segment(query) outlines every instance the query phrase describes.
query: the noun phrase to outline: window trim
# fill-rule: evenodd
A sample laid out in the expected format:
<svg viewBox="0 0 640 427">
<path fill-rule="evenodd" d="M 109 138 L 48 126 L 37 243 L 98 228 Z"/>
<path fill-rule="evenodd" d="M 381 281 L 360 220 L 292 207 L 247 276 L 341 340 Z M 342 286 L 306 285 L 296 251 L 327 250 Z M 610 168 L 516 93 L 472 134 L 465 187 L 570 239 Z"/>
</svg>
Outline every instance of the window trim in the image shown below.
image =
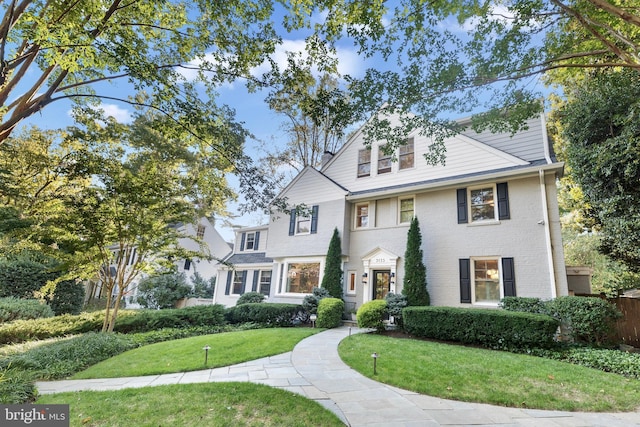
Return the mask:
<svg viewBox="0 0 640 427">
<path fill-rule="evenodd" d="M 370 202 L 366 202 L 362 203 L 356 203 L 354 213 L 354 228 L 357 229 L 365 229 L 369 228 L 370 223 L 369 221 L 371 218 L 371 207 Z M 366 206 L 367 210 L 367 224 L 365 225 L 359 225 L 359 218 L 361 218 L 359 215 L 359 207 L 361 207 L 362 206 Z"/>
<path fill-rule="evenodd" d="M 414 216 L 415 218 L 415 197 L 416 196 L 412 195 L 410 196 L 406 196 L 398 197 L 398 205 L 397 203 L 398 211 L 398 224 L 410 224 Z M 412 218 L 407 221 L 402 221 L 402 201 L 404 201 L 405 200 L 412 200 L 412 213 L 411 217 Z"/>
<path fill-rule="evenodd" d="M 407 137 L 405 145 L 401 145 L 398 149 L 398 169 L 399 171 L 411 169 L 415 168 L 415 137 Z M 406 157 L 410 155 L 414 156 L 410 166 L 402 167 L 402 161 L 403 157 Z M 410 152 L 402 153 L 402 149 L 409 146 L 410 141 L 412 149 Z"/>
<path fill-rule="evenodd" d="M 358 178 L 367 177 L 371 177 L 371 150 L 372 149 L 368 148 L 358 150 L 357 157 L 357 169 L 356 173 Z M 368 161 L 361 161 L 362 158 L 360 154 L 364 152 L 368 152 Z M 361 173 L 361 166 L 366 166 L 364 165 L 368 165 L 368 169 L 366 173 Z M 366 160 L 367 155 L 364 159 Z"/>
<path fill-rule="evenodd" d="M 272 270 L 259 270 L 258 287 L 257 292 L 261 293 L 261 294 L 266 296 L 270 296 L 273 283 L 273 279 L 274 275 Z M 269 293 L 265 295 L 262 291 L 263 279 L 265 277 L 265 273 L 269 273 Z"/>
<path fill-rule="evenodd" d="M 233 270 L 233 277 L 231 281 L 230 291 L 230 295 L 241 295 L 244 293 L 246 286 L 246 282 L 248 270 Z M 240 282 L 240 286 L 241 288 L 239 293 L 235 293 L 236 289 L 235 290 L 236 284 L 236 280 L 239 276 L 239 273 L 242 273 Z"/>
<path fill-rule="evenodd" d="M 378 146 L 377 170 L 376 171 L 377 175 L 391 173 L 393 168 L 393 154 L 385 154 L 383 151 L 386 145 L 387 144 L 383 144 Z M 388 162 L 388 166 L 381 168 L 381 162 Z"/>
<path fill-rule="evenodd" d="M 467 199 L 468 201 L 467 212 L 469 224 L 486 224 L 499 222 L 498 210 L 497 189 L 496 183 L 491 183 L 482 185 L 470 187 L 467 188 Z M 473 208 L 474 206 L 472 201 L 471 192 L 475 190 L 480 190 L 489 188 L 489 186 L 492 190 L 493 204 L 493 218 L 489 218 L 477 220 L 473 220 Z"/>
<path fill-rule="evenodd" d="M 357 292 L 357 279 L 358 281 L 357 271 L 353 270 L 348 271 L 348 272 L 346 276 L 347 280 L 346 287 L 346 294 L 349 295 L 355 295 Z M 353 289 L 350 288 L 353 283 Z"/>
<path fill-rule="evenodd" d="M 471 282 L 471 300 L 473 305 L 482 306 L 498 306 L 501 299 L 504 298 L 503 272 L 502 265 L 502 257 L 490 256 L 475 256 L 470 258 L 470 262 L 471 272 L 470 276 Z M 496 301 L 476 301 L 476 276 L 475 272 L 476 270 L 475 265 L 476 261 L 495 261 L 497 266 L 498 272 L 497 287 L 498 285 L 499 296 Z"/>
<path fill-rule="evenodd" d="M 255 246 L 256 234 L 255 232 L 247 232 L 245 241 L 244 250 L 251 250 L 251 251 L 255 250 Z M 251 247 L 248 246 L 251 241 Z M 250 240 L 251 236 L 253 238 Z"/>
<path fill-rule="evenodd" d="M 309 295 L 313 292 L 305 293 L 295 292 L 291 292 L 288 290 L 289 286 L 289 269 L 292 264 L 318 264 L 318 283 L 313 286 L 319 287 L 322 282 L 322 280 L 324 269 L 324 260 L 320 258 L 312 258 L 306 259 L 292 259 L 285 261 L 282 265 L 281 278 L 282 282 L 282 291 L 279 295 L 294 296 Z"/>
</svg>

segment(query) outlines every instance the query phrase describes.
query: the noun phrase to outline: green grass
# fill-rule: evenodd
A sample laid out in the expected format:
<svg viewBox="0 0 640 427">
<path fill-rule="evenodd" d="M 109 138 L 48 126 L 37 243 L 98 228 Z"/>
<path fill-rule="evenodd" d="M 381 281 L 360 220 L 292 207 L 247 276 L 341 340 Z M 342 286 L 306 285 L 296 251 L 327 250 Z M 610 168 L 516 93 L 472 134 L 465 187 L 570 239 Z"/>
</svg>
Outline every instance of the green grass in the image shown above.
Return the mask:
<svg viewBox="0 0 640 427">
<path fill-rule="evenodd" d="M 322 330 L 313 328 L 270 328 L 206 335 L 152 344 L 128 351 L 99 363 L 73 376 L 73 379 L 125 377 L 191 371 L 207 368 L 226 366 L 291 351 L 299 341 Z M 205 367 L 205 352 L 203 348 L 207 345 L 211 347 L 208 353 L 208 362 Z"/>
<path fill-rule="evenodd" d="M 605 412 L 634 411 L 640 406 L 640 380 L 628 379 L 622 376 L 566 363 L 532 356 L 418 340 L 395 338 L 371 334 L 357 334 L 342 341 L 339 347 L 339 354 L 346 363 L 364 375 L 378 381 L 427 395 L 455 400 L 484 403 L 504 406 L 553 410 Z M 373 363 L 371 354 L 378 352 L 377 375 L 373 375 Z"/>
<path fill-rule="evenodd" d="M 64 393 L 41 396 L 36 403 L 41 404 L 70 404 L 70 426 L 141 427 L 178 426 L 182 427 L 221 426 L 343 426 L 338 417 L 317 403 L 293 393 L 259 384 L 245 383 L 207 383 L 203 384 L 186 384 L 102 392 L 84 392 Z"/>
</svg>

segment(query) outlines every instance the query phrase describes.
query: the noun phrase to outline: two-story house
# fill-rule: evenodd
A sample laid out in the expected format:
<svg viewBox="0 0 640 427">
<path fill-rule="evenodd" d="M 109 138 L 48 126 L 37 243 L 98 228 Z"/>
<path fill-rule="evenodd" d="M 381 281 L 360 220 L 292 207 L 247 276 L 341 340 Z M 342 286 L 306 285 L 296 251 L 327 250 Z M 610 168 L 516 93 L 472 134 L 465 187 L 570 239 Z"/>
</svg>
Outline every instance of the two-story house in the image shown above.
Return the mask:
<svg viewBox="0 0 640 427">
<path fill-rule="evenodd" d="M 307 166 L 280 194 L 291 206 L 304 205 L 304 209 L 274 216 L 266 227 L 238 230 L 234 252 L 228 260 L 234 267 L 219 271 L 218 284 L 214 301 L 232 306 L 238 296 L 247 291 L 261 289 L 274 302 L 298 302 L 321 283 L 327 249 L 334 229 L 338 229 L 342 242 L 345 301 L 357 305 L 402 290 L 407 233 L 411 219 L 415 216 L 419 219 L 429 292 L 433 306 L 496 306 L 502 297 L 511 295 L 546 298 L 568 294 L 556 192 L 556 179 L 562 174 L 563 164 L 555 160 L 550 148 L 544 117 L 528 120 L 528 129 L 516 134 L 466 131 L 446 140 L 446 165 L 432 166 L 424 160 L 430 140 L 417 131 L 407 136 L 407 143 L 395 152 L 395 161 L 382 151 L 383 141 L 366 148 L 362 132 L 355 133 L 337 153 L 328 156 L 320 171 Z M 252 232 L 254 236 L 250 247 L 247 243 Z"/>
</svg>

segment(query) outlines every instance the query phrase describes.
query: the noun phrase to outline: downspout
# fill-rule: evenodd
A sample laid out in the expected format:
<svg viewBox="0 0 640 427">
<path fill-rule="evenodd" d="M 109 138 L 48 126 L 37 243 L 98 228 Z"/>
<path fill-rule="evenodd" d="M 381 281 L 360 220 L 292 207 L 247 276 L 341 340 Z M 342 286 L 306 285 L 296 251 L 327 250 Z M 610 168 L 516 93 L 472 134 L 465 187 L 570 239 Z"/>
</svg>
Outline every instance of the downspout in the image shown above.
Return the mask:
<svg viewBox="0 0 640 427">
<path fill-rule="evenodd" d="M 547 257 L 550 279 L 551 289 L 551 297 L 555 299 L 557 295 L 556 286 L 555 271 L 552 248 L 550 227 L 548 210 L 546 186 L 545 181 L 545 174 L 543 170 L 539 170 L 540 184 L 543 218 L 543 225 L 545 229 L 545 234 Z"/>
<path fill-rule="evenodd" d="M 547 128 L 546 118 L 544 112 L 544 110 L 541 114 L 541 118 L 542 136 L 543 144 L 545 160 L 547 161 L 547 165 L 553 163 L 551 159 L 549 143 Z"/>
</svg>

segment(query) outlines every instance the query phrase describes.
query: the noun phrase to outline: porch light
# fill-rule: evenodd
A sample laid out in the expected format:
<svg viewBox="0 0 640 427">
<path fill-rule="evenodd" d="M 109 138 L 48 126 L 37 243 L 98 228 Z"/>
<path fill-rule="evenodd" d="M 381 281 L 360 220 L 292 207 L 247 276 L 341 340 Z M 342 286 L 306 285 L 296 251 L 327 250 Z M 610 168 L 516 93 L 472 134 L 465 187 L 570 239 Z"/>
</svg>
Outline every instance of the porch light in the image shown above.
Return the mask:
<svg viewBox="0 0 640 427">
<path fill-rule="evenodd" d="M 362 278 L 362 282 L 363 284 L 367 284 L 367 279 L 368 275 L 365 271 L 365 273 L 363 273 Z"/>
<path fill-rule="evenodd" d="M 390 277 L 391 280 L 390 281 L 391 284 L 395 284 L 395 272 L 391 272 Z"/>
</svg>

